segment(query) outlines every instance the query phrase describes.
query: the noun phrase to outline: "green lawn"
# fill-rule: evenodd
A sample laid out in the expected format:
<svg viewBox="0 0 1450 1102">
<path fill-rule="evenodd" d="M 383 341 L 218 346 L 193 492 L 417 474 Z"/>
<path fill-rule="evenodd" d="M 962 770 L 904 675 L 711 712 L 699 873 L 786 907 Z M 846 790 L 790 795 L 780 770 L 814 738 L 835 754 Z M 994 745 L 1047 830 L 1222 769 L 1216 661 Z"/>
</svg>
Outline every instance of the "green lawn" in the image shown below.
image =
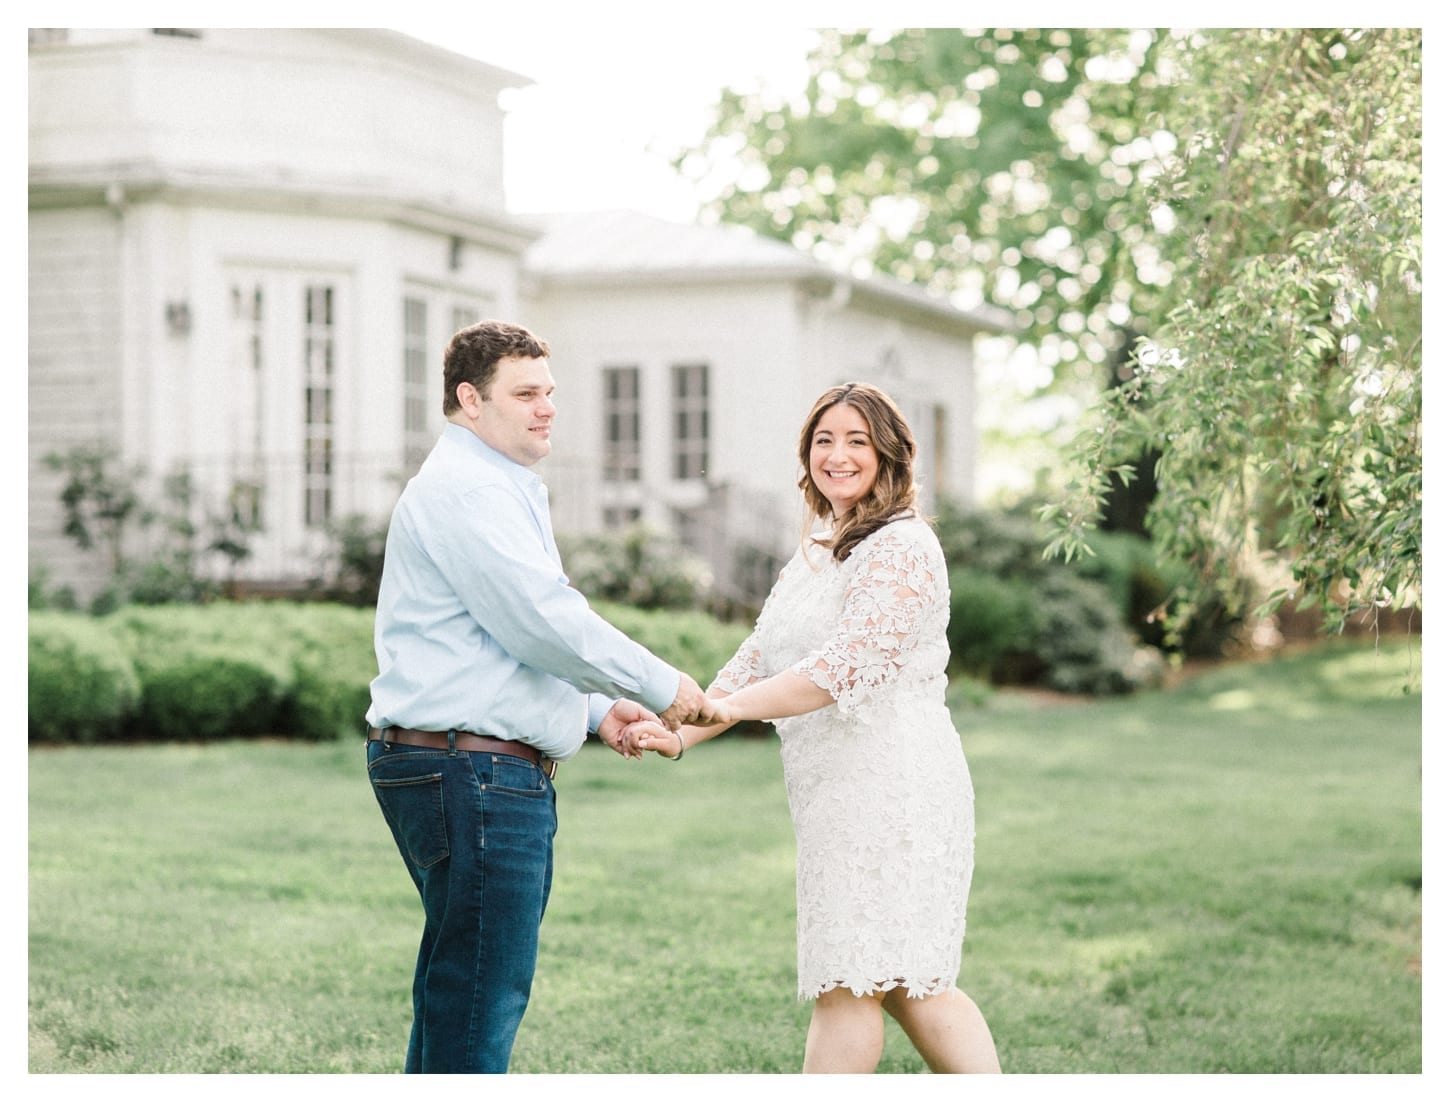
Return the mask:
<svg viewBox="0 0 1450 1102">
<path fill-rule="evenodd" d="M 1088 704 L 1043 706 L 1007 693 L 956 711 L 978 793 L 978 858 L 961 984 L 980 1002 L 1008 1073 L 1415 1073 L 1421 1071 L 1421 726 L 1418 641 L 1371 648 L 1338 644 L 1270 662 L 1219 668 L 1172 691 Z M 32 1072 L 393 1072 L 402 1063 L 419 905 L 367 786 L 360 741 L 324 746 L 271 743 L 32 750 L 29 755 L 29 1068 Z M 523 1072 L 796 1072 L 810 1009 L 794 999 L 793 841 L 774 740 L 723 739 L 680 762 L 626 762 L 593 744 L 561 771 L 557 872 L 532 1005 L 520 1033 L 513 1069 Z M 892 1026 L 881 1071 L 920 1072 L 915 1054 Z"/>
</svg>

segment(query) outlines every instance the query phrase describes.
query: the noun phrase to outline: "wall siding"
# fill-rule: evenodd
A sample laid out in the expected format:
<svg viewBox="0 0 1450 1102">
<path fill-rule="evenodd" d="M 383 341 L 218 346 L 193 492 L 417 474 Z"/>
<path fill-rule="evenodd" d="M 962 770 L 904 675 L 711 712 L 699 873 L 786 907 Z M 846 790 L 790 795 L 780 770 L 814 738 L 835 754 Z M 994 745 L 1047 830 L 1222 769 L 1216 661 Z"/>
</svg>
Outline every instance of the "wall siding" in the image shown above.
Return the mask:
<svg viewBox="0 0 1450 1102">
<path fill-rule="evenodd" d="M 642 479 L 634 495 L 648 520 L 667 529 L 681 511 L 726 516 L 725 533 L 790 553 L 801 531 L 795 445 L 801 419 L 824 387 L 848 378 L 877 382 L 893 393 L 923 434 L 936 404 L 947 410 L 945 479 L 958 494 L 970 494 L 975 434 L 971 339 L 903 321 L 889 305 L 824 297 L 797 281 L 799 266 L 738 278 L 703 269 L 684 279 L 642 275 L 584 283 L 536 279 L 521 293 L 519 252 L 528 234 L 510 229 L 503 206 L 499 90 L 513 75 L 362 31 L 214 30 L 197 42 L 111 31 L 66 47 L 32 47 L 30 72 L 29 539 L 31 558 L 86 594 L 104 582 L 99 556 L 82 554 L 60 532 L 59 479 L 41 463 L 45 453 L 105 440 L 157 477 L 181 461 L 212 491 L 223 492 L 259 454 L 270 471 L 263 499 L 278 517 L 241 573 L 258 581 L 306 578 L 316 569 L 321 532 L 303 531 L 299 515 L 301 425 L 300 304 L 306 284 L 321 281 L 337 289 L 334 518 L 356 511 L 385 519 L 410 468 L 403 448 L 403 297 L 428 303 L 429 426 L 441 429 L 441 349 L 461 316 L 520 320 L 551 341 L 560 409 L 554 454 L 542 464 L 560 531 L 593 531 L 602 525 L 602 504 L 620 485 L 604 486 L 601 372 L 606 365 L 639 367 Z M 709 477 L 675 480 L 671 462 L 671 368 L 690 363 L 709 367 Z M 242 370 L 230 303 L 233 280 L 267 288 L 262 376 Z M 168 327 L 167 307 L 188 306 L 190 328 Z M 95 206 L 62 205 L 87 189 Z M 115 211 L 98 197 L 110 182 Z M 263 395 L 243 408 L 239 394 Z"/>
<path fill-rule="evenodd" d="M 54 578 L 74 578 L 78 592 L 99 587 L 100 555 L 83 552 L 62 533 L 63 511 L 58 499 L 62 479 L 44 464 L 44 455 L 98 442 L 120 447 L 118 410 L 121 406 L 122 269 L 118 222 L 108 209 L 98 208 L 32 213 L 30 225 L 28 278 L 29 288 L 28 438 L 29 550 L 32 570 L 41 565 Z"/>
</svg>

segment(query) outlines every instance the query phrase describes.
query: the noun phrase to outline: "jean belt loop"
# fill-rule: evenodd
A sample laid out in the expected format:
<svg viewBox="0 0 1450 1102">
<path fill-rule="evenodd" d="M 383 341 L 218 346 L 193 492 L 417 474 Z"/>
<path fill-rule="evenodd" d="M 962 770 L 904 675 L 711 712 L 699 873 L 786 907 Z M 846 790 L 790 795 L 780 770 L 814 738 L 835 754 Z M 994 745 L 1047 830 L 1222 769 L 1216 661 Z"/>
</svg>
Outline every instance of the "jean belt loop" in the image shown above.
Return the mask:
<svg viewBox="0 0 1450 1102">
<path fill-rule="evenodd" d="M 450 756 L 457 756 L 456 743 L 456 733 L 454 729 L 450 728 L 447 733 L 448 737 L 448 752 Z"/>
</svg>

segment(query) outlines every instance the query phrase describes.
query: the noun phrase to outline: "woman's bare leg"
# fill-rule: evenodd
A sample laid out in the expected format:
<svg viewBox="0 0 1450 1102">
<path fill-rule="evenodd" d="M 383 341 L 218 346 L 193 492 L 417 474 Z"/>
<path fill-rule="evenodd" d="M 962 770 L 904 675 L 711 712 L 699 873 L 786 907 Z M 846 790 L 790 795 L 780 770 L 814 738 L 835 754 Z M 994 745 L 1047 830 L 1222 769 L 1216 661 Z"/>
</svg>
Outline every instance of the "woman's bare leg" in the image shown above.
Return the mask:
<svg viewBox="0 0 1450 1102">
<path fill-rule="evenodd" d="M 896 988 L 884 995 L 883 1006 L 900 1025 L 931 1071 L 941 1073 L 1000 1073 L 1001 1068 L 990 1029 L 975 1002 L 958 988 L 941 995 L 909 998 L 903 988 Z"/>
<path fill-rule="evenodd" d="M 884 1042 L 884 1026 L 879 995 L 855 996 L 848 988 L 837 988 L 823 994 L 816 999 L 808 1031 L 803 1069 L 805 1073 L 847 1073 L 862 1074 L 874 1072 L 882 1054 Z"/>
</svg>

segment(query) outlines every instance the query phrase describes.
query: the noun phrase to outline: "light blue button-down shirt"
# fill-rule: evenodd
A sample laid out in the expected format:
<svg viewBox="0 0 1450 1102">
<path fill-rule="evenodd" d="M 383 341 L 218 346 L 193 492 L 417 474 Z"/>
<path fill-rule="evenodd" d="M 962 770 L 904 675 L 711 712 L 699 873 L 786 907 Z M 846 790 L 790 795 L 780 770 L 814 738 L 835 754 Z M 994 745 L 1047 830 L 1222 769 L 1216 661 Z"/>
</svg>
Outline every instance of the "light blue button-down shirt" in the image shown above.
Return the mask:
<svg viewBox="0 0 1450 1102">
<path fill-rule="evenodd" d="M 388 532 L 374 633 L 379 673 L 372 683 L 368 724 L 434 731 L 458 730 L 528 743 L 556 761 L 572 757 L 618 697 L 630 698 L 659 713 L 673 702 L 679 687 L 679 672 L 600 618 L 567 582 L 552 531 L 546 488 L 538 475 L 495 451 L 464 426 L 450 424 L 396 505 Z"/>
</svg>

